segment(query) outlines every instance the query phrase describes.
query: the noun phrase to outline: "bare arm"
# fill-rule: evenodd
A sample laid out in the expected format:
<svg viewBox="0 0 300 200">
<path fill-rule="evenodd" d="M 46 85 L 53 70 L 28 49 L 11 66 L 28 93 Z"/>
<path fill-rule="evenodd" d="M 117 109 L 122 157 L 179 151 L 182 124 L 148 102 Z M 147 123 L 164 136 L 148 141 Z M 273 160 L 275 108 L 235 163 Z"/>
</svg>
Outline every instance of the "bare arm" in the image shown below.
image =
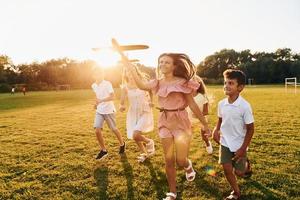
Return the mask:
<svg viewBox="0 0 300 200">
<path fill-rule="evenodd" d="M 192 111 L 200 121 L 204 127 L 204 129 L 205 131 L 209 131 L 208 124 L 203 114 L 196 103 L 195 102 L 193 97 L 192 94 L 184 94 L 186 99 L 189 106 Z"/>
<path fill-rule="evenodd" d="M 111 94 L 107 97 L 103 99 L 96 99 L 96 103 L 98 104 L 104 102 L 110 101 L 114 100 L 114 93 L 109 93 Z"/>
<path fill-rule="evenodd" d="M 122 88 L 121 93 L 120 104 L 120 108 L 119 108 L 121 112 L 125 111 L 125 101 L 127 97 L 127 93 L 125 88 Z"/>
<path fill-rule="evenodd" d="M 213 137 L 214 141 L 218 143 L 219 145 L 220 143 L 220 129 L 222 122 L 222 118 L 219 117 L 218 120 L 217 124 L 213 131 Z"/>
<path fill-rule="evenodd" d="M 204 103 L 206 104 L 203 104 L 203 111 L 202 111 L 204 116 L 208 115 L 208 103 Z"/>
<path fill-rule="evenodd" d="M 150 104 L 149 102 L 150 107 L 153 107 L 154 106 L 153 99 L 153 94 L 151 90 L 149 91 L 150 99 Z"/>
<path fill-rule="evenodd" d="M 246 124 L 246 130 L 247 130 L 245 138 L 243 143 L 241 147 L 241 148 L 246 149 L 247 149 L 248 145 L 249 146 L 254 133 L 254 123 L 250 123 L 252 124 Z"/>
<path fill-rule="evenodd" d="M 250 123 L 252 124 L 246 124 L 246 131 L 247 129 L 246 134 L 244 140 L 244 141 L 241 147 L 236 151 L 235 156 L 233 159 L 238 161 L 244 156 L 247 150 L 248 145 L 249 146 L 254 133 L 254 123 Z"/>
<path fill-rule="evenodd" d="M 125 101 L 127 97 L 126 90 L 127 89 L 123 88 L 121 90 L 120 105 L 124 106 L 125 105 Z"/>
</svg>

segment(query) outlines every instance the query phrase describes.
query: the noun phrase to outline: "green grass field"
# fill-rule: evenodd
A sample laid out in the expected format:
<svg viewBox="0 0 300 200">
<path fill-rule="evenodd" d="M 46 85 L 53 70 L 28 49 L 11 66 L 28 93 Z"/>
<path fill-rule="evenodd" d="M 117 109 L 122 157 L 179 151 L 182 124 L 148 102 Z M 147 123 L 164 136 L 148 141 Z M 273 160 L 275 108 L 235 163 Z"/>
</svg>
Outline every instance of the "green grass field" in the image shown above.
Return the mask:
<svg viewBox="0 0 300 200">
<path fill-rule="evenodd" d="M 104 132 L 109 152 L 109 156 L 102 161 L 96 161 L 94 158 L 98 150 L 93 128 L 94 111 L 91 104 L 94 100 L 94 95 L 91 90 L 79 90 L 77 91 L 47 92 L 29 92 L 25 97 L 21 94 L 0 94 L 0 199 L 125 199 L 162 199 L 168 190 L 164 169 L 164 165 L 161 145 L 156 131 L 149 133 L 156 143 L 157 154 L 144 164 L 137 163 L 138 150 L 133 142 L 127 140 L 127 152 L 122 158 L 118 154 L 118 143 L 113 134 L 105 127 Z M 252 105 L 255 118 L 255 134 L 248 154 L 252 162 L 254 173 L 250 180 L 239 179 L 244 200 L 273 199 L 300 199 L 300 89 L 296 95 L 292 90 L 286 94 L 283 87 L 261 87 L 247 87 L 242 94 Z M 178 171 L 178 199 L 220 199 L 231 191 L 220 167 L 217 163 L 218 158 L 217 146 L 214 142 L 215 153 L 211 156 L 206 155 L 199 133 L 199 126 L 195 125 L 190 155 L 197 173 L 195 181 L 191 183 L 187 182 L 183 171 Z M 210 93 L 213 97 L 209 118 L 211 127 L 215 126 L 217 102 L 224 97 L 221 86 L 208 88 Z M 119 128 L 125 135 L 125 114 L 118 112 L 117 117 Z M 213 167 L 217 173 L 216 177 L 210 176 L 205 171 L 207 166 Z M 157 118 L 157 111 L 155 111 L 155 122 Z M 119 105 L 118 99 L 114 105 Z"/>
</svg>

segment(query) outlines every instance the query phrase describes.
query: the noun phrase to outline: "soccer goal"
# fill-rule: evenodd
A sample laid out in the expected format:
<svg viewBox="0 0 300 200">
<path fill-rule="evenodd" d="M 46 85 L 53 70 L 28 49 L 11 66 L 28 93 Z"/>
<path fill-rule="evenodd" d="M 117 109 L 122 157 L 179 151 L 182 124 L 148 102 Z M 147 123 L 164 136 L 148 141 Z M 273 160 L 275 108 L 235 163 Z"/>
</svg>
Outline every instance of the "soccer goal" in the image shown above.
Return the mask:
<svg viewBox="0 0 300 200">
<path fill-rule="evenodd" d="M 248 85 L 251 86 L 254 84 L 254 79 L 252 78 L 248 78 Z"/>
<path fill-rule="evenodd" d="M 291 77 L 293 78 L 285 78 L 285 89 L 286 93 L 288 90 L 288 86 L 290 86 L 294 87 L 294 92 L 297 93 L 297 86 L 300 86 L 300 83 L 297 82 L 297 78 L 295 77 Z"/>
<path fill-rule="evenodd" d="M 61 85 L 57 85 L 56 88 L 57 92 L 59 90 L 70 90 L 71 88 L 69 84 L 65 84 Z"/>
</svg>

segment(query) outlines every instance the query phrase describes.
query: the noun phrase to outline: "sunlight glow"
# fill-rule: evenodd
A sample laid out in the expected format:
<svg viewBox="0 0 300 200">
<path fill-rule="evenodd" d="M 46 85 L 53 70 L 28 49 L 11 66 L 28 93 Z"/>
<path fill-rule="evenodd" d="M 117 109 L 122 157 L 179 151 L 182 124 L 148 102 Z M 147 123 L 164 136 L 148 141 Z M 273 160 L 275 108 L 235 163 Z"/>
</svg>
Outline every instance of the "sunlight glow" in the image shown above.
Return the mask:
<svg viewBox="0 0 300 200">
<path fill-rule="evenodd" d="M 120 59 L 120 57 L 118 53 L 109 49 L 104 49 L 98 52 L 95 52 L 92 59 L 96 61 L 100 66 L 106 68 L 111 67 L 116 65 Z"/>
<path fill-rule="evenodd" d="M 37 61 L 42 62 L 49 59 L 67 57 L 78 60 L 86 60 L 91 48 L 96 47 L 110 46 L 111 38 L 116 38 L 120 44 L 148 44 L 150 48 L 144 51 L 134 51 L 130 52 L 131 57 L 139 59 L 143 65 L 157 67 L 157 57 L 163 52 L 180 52 L 188 54 L 196 65 L 207 56 L 225 48 L 239 50 L 249 49 L 253 52 L 260 51 L 273 51 L 279 48 L 289 47 L 294 51 L 300 51 L 300 21 L 300 1 L 294 0 L 252 0 L 238 1 L 230 0 L 226 1 L 218 0 L 168 0 L 162 1 L 158 0 L 146 1 L 135 0 L 125 1 L 112 0 L 108 1 L 91 0 L 87 1 L 81 0 L 72 1 L 68 0 L 46 0 L 42 1 L 34 0 L 23 1 L 19 0 L 3 0 L 1 4 L 0 18 L 3 29 L 0 33 L 0 54 L 8 55 L 15 64 Z M 166 8 L 170 8 L 172 6 L 172 15 L 166 14 Z M 111 59 L 105 59 L 103 65 L 108 66 Z M 100 64 L 103 59 L 98 58 Z"/>
</svg>

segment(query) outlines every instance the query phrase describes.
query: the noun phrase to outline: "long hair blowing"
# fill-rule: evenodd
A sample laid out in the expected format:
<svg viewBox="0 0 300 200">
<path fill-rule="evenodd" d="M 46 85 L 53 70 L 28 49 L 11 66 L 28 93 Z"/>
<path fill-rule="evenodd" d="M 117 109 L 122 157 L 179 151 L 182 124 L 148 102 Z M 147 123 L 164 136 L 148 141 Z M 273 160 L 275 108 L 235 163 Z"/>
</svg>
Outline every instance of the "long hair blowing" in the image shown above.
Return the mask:
<svg viewBox="0 0 300 200">
<path fill-rule="evenodd" d="M 171 57 L 175 66 L 175 68 L 173 74 L 175 76 L 183 78 L 187 80 L 188 80 L 192 79 L 195 74 L 196 70 L 196 67 L 187 55 L 182 53 L 162 53 L 158 58 L 158 64 L 161 57 L 166 56 Z M 160 75 L 159 72 L 159 66 L 157 69 L 157 74 Z"/>
</svg>

